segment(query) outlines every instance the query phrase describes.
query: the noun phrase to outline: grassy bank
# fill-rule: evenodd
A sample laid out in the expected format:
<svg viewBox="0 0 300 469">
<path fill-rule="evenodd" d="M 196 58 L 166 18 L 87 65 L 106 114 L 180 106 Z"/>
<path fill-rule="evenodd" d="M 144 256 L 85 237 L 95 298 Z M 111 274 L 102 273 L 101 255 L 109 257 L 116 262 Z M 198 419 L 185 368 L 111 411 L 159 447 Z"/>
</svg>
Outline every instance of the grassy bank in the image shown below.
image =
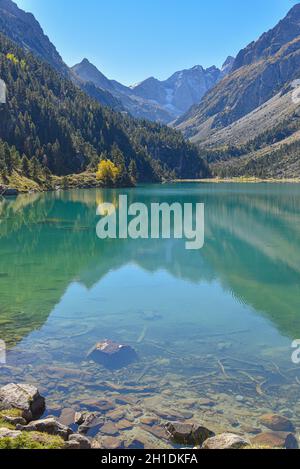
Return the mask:
<svg viewBox="0 0 300 469">
<path fill-rule="evenodd" d="M 63 189 L 84 188 L 88 188 L 103 187 L 102 182 L 96 179 L 96 173 L 88 172 L 61 177 L 55 176 L 51 176 L 47 179 L 40 178 L 37 182 L 24 176 L 16 171 L 13 171 L 11 175 L 4 179 L 0 177 L 0 185 L 7 189 L 15 189 L 20 193 L 37 192 L 41 192 L 55 190 L 59 188 Z"/>
</svg>

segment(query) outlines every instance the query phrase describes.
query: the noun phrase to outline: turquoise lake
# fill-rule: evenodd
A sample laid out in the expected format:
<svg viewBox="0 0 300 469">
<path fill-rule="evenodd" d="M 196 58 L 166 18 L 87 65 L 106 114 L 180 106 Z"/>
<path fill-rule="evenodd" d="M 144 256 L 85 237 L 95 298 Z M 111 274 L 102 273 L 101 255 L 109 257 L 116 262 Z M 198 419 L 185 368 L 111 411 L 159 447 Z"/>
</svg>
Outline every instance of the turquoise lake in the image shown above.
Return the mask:
<svg viewBox="0 0 300 469">
<path fill-rule="evenodd" d="M 216 431 L 231 431 L 252 435 L 260 428 L 259 417 L 266 412 L 278 412 L 291 418 L 300 427 L 300 366 L 292 363 L 292 341 L 300 338 L 300 186 L 296 184 L 183 184 L 143 186 L 128 190 L 78 190 L 41 194 L 30 194 L 0 201 L 0 339 L 5 341 L 7 348 L 6 364 L 0 367 L 0 385 L 15 382 L 34 383 L 47 400 L 47 414 L 59 416 L 63 408 L 101 411 L 107 422 L 114 422 L 111 411 L 123 408 L 128 429 L 119 426 L 113 437 L 127 447 L 170 447 L 160 428 L 168 420 L 199 421 Z M 96 235 L 96 207 L 101 202 L 117 203 L 119 194 L 127 194 L 129 202 L 205 203 L 205 245 L 200 251 L 185 250 L 185 240 L 99 240 Z M 103 338 L 130 345 L 138 352 L 138 361 L 120 370 L 110 371 L 90 359 L 86 353 Z M 144 417 L 153 418 L 153 424 L 145 425 Z"/>
</svg>

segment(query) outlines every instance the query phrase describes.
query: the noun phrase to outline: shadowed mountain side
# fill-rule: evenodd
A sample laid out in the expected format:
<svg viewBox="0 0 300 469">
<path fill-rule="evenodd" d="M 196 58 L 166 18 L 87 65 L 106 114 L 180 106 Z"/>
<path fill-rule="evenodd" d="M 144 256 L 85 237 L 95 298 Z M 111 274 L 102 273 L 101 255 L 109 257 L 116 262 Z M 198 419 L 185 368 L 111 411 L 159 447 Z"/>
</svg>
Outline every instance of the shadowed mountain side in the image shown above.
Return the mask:
<svg viewBox="0 0 300 469">
<path fill-rule="evenodd" d="M 79 282 L 89 289 L 109 273 L 129 264 L 134 264 L 149 272 L 164 270 L 174 277 L 196 283 L 218 281 L 244 304 L 252 306 L 255 310 L 269 318 L 282 333 L 292 336 L 300 329 L 300 317 L 298 313 L 300 268 L 299 247 L 300 237 L 297 228 L 300 223 L 299 192 L 296 186 L 286 186 L 283 193 L 277 185 L 268 190 L 264 185 L 260 191 L 255 186 L 241 192 L 238 185 L 231 194 L 224 185 L 214 189 L 211 185 L 199 186 L 189 186 L 189 190 L 181 191 L 176 185 L 154 190 L 143 188 L 128 192 L 129 200 L 135 202 L 139 196 L 142 202 L 149 203 L 157 199 L 170 203 L 175 200 L 204 202 L 206 207 L 206 242 L 203 250 L 194 252 L 184 250 L 184 240 L 114 240 L 100 241 L 96 236 L 96 205 L 104 200 L 117 204 L 118 191 L 76 191 L 35 196 L 25 196 L 1 205 L 0 244 L 0 334 L 11 346 L 33 330 L 42 326 L 71 283 Z"/>
</svg>

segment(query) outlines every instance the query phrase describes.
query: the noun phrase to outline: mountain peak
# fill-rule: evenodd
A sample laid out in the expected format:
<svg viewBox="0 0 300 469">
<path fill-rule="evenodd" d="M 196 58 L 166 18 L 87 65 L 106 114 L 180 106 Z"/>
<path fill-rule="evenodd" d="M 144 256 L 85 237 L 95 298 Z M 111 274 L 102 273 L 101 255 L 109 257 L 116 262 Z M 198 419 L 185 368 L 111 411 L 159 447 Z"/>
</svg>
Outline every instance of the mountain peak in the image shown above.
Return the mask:
<svg viewBox="0 0 300 469">
<path fill-rule="evenodd" d="M 80 65 L 94 65 L 86 58 L 84 58 L 80 63 Z"/>
<path fill-rule="evenodd" d="M 203 69 L 204 68 L 200 65 L 195 65 L 195 66 L 191 68 L 191 70 L 196 71 L 202 71 Z"/>
<path fill-rule="evenodd" d="M 235 59 L 233 56 L 228 56 L 226 60 L 225 61 L 222 66 L 222 70 L 231 65 L 232 65 Z"/>
<path fill-rule="evenodd" d="M 71 67 L 72 72 L 78 77 L 81 81 L 86 83 L 91 82 L 97 87 L 104 90 L 108 91 L 112 91 L 114 87 L 112 83 L 104 74 L 99 71 L 97 67 L 93 64 L 85 57 L 81 62 Z"/>
<path fill-rule="evenodd" d="M 240 51 L 233 65 L 233 70 L 237 70 L 245 65 L 249 65 L 262 59 L 266 59 L 276 54 L 280 50 L 282 46 L 292 41 L 297 37 L 300 36 L 300 2 L 292 7 L 284 18 L 273 28 L 262 34 L 258 40 L 252 42 L 245 48 Z"/>
</svg>

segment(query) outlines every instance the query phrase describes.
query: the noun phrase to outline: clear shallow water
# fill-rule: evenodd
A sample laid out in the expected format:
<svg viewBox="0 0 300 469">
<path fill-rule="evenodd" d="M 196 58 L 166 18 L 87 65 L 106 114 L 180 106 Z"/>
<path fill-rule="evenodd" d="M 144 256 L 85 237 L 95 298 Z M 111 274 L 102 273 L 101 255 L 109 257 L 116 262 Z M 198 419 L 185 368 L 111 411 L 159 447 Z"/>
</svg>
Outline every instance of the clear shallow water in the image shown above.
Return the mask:
<svg viewBox="0 0 300 469">
<path fill-rule="evenodd" d="M 153 447 L 168 447 L 159 429 L 165 419 L 198 420 L 217 431 L 232 430 L 250 434 L 258 425 L 258 417 L 267 411 L 276 411 L 292 417 L 296 425 L 300 427 L 300 367 L 291 362 L 291 341 L 300 337 L 300 185 L 248 184 L 179 184 L 167 186 L 147 186 L 127 191 L 129 201 L 149 202 L 205 202 L 205 247 L 199 251 L 186 251 L 182 240 L 118 240 L 100 241 L 96 236 L 96 205 L 102 201 L 117 201 L 118 191 L 84 190 L 45 194 L 26 195 L 0 203 L 0 338 L 8 343 L 7 366 L 0 368 L 0 384 L 22 381 L 35 383 L 47 398 L 47 413 L 59 415 L 63 408 L 98 410 L 102 399 L 110 400 L 109 406 L 124 409 L 124 418 L 131 420 L 130 429 L 120 430 L 116 437 L 126 445 L 136 438 Z M 132 345 L 138 351 L 139 361 L 122 370 L 110 372 L 87 358 L 87 353 L 95 343 L 105 338 Z M 141 421 L 142 416 L 157 417 L 159 423 L 147 428 Z M 111 420 L 111 410 L 103 410 L 107 421 Z"/>
</svg>

